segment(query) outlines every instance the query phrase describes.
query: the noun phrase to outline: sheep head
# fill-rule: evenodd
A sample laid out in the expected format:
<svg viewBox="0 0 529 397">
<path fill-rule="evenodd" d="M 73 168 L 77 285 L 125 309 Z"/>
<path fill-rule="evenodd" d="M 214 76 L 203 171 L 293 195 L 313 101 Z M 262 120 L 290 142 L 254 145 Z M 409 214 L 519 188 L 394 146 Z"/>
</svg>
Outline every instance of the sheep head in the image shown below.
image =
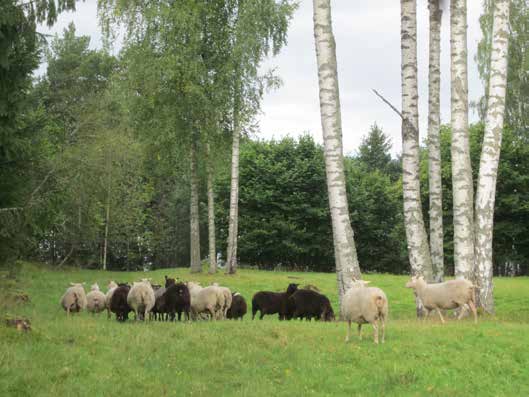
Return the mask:
<svg viewBox="0 0 529 397">
<path fill-rule="evenodd" d="M 410 280 L 405 284 L 406 288 L 416 288 L 420 285 L 426 284 L 423 276 L 412 276 Z"/>
</svg>

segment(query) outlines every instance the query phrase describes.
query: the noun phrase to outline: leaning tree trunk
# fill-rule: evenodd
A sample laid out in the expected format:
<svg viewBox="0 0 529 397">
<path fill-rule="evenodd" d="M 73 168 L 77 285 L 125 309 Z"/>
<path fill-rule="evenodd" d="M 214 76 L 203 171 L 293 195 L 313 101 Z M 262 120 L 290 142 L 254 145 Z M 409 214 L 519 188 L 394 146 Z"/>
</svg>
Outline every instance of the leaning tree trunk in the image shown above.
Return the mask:
<svg viewBox="0 0 529 397">
<path fill-rule="evenodd" d="M 478 303 L 486 312 L 494 313 L 493 286 L 492 280 L 493 272 L 493 222 L 496 186 L 501 145 L 504 116 L 507 78 L 509 25 L 509 0 L 496 0 L 493 21 L 493 30 L 488 99 L 485 124 L 485 131 L 480 162 L 479 176 L 477 187 L 475 211 L 476 233 L 476 280 L 479 288 Z"/>
<path fill-rule="evenodd" d="M 238 208 L 239 186 L 239 149 L 240 133 L 239 106 L 238 89 L 235 95 L 234 106 L 232 148 L 231 178 L 230 201 L 229 223 L 228 232 L 228 244 L 227 253 L 226 274 L 235 274 L 237 267 L 237 251 L 238 229 Z"/>
<path fill-rule="evenodd" d="M 201 272 L 200 251 L 200 241 L 199 218 L 198 182 L 197 165 L 197 153 L 196 140 L 194 137 L 191 146 L 191 157 L 190 166 L 191 170 L 190 175 L 191 184 L 190 205 L 190 257 L 191 261 L 190 266 L 190 270 L 192 273 Z"/>
<path fill-rule="evenodd" d="M 209 272 L 211 274 L 217 273 L 216 248 L 215 223 L 215 207 L 214 203 L 213 180 L 213 168 L 211 163 L 210 148 L 209 141 L 206 146 L 207 162 L 207 186 L 208 208 L 208 236 L 210 265 Z"/>
<path fill-rule="evenodd" d="M 451 0 L 450 20 L 451 52 L 451 114 L 452 136 L 451 148 L 452 170 L 454 238 L 454 260 L 456 277 L 471 280 L 474 267 L 473 184 L 469 145 L 468 104 L 467 47 L 467 13 L 466 0 Z"/>
<path fill-rule="evenodd" d="M 441 158 L 440 141 L 440 42 L 442 16 L 442 11 L 439 6 L 440 0 L 429 0 L 430 25 L 429 48 L 429 105 L 428 128 L 429 190 L 429 204 L 430 250 L 432 263 L 433 277 L 434 281 L 439 282 L 443 281 L 444 271 L 443 227 L 442 190 Z"/>
<path fill-rule="evenodd" d="M 424 276 L 427 280 L 432 281 L 432 267 L 427 236 L 424 224 L 420 192 L 419 165 L 418 97 L 417 78 L 417 49 L 416 0 L 401 0 L 401 35 L 402 111 L 402 131 L 403 147 L 402 151 L 403 183 L 403 195 L 404 217 L 409 258 L 412 274 Z"/>
<path fill-rule="evenodd" d="M 318 69 L 320 108 L 323 136 L 327 186 L 332 223 L 333 237 L 338 289 L 340 305 L 344 294 L 350 286 L 352 279 L 361 277 L 354 240 L 354 236 L 350 221 L 346 191 L 343 156 L 340 105 L 335 42 L 332 30 L 330 0 L 313 0 L 314 20 L 314 34 Z"/>
</svg>

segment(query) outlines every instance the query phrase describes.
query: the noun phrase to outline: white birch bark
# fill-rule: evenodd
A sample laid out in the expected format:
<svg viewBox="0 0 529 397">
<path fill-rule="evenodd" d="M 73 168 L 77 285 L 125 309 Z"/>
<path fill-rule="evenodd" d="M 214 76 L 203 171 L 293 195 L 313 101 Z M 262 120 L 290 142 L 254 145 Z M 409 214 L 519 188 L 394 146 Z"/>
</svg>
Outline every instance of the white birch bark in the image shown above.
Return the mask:
<svg viewBox="0 0 529 397">
<path fill-rule="evenodd" d="M 190 174 L 190 180 L 191 184 L 190 189 L 190 245 L 190 271 L 193 273 L 202 272 L 200 257 L 200 241 L 199 218 L 198 182 L 197 167 L 197 152 L 196 143 L 193 137 L 193 142 L 191 143 Z"/>
<path fill-rule="evenodd" d="M 234 125 L 232 141 L 232 152 L 231 175 L 230 204 L 228 235 L 227 262 L 226 265 L 226 274 L 235 274 L 237 266 L 238 219 L 239 176 L 239 157 L 240 127 L 237 92 L 235 93 L 236 97 L 234 103 Z"/>
<path fill-rule="evenodd" d="M 493 235 L 493 223 L 496 187 L 504 118 L 507 77 L 509 28 L 509 0 L 496 0 L 493 19 L 493 29 L 488 99 L 484 134 L 476 196 L 475 212 L 476 232 L 476 281 L 479 288 L 478 303 L 486 312 L 494 313 L 493 287 L 493 253 L 492 249 Z"/>
<path fill-rule="evenodd" d="M 108 243 L 108 239 L 110 216 L 110 203 L 111 197 L 112 175 L 112 158 L 111 153 L 109 153 L 107 163 L 108 174 L 107 195 L 106 209 L 105 220 L 104 245 L 103 252 L 103 270 L 107 270 L 107 259 Z"/>
<path fill-rule="evenodd" d="M 215 211 L 214 196 L 213 185 L 214 181 L 213 172 L 213 168 L 211 163 L 210 148 L 209 141 L 206 146 L 207 162 L 207 186 L 208 208 L 208 237 L 210 265 L 209 272 L 211 274 L 217 273 L 216 248 L 215 221 Z"/>
<path fill-rule="evenodd" d="M 471 280 L 474 267 L 473 186 L 469 144 L 468 104 L 467 17 L 467 11 L 466 0 L 451 0 L 450 21 L 451 51 L 451 114 L 452 136 L 451 148 L 453 199 L 454 235 L 454 261 L 456 278 L 463 278 Z"/>
<path fill-rule="evenodd" d="M 350 221 L 346 192 L 343 157 L 340 105 L 335 42 L 332 30 L 330 0 L 313 0 L 314 22 L 314 34 L 318 69 L 320 108 L 324 145 L 327 186 L 332 223 L 333 237 L 337 279 L 340 305 L 344 294 L 350 286 L 353 277 L 360 279 L 361 275 L 354 240 L 354 236 Z"/>
<path fill-rule="evenodd" d="M 432 263 L 433 277 L 434 282 L 442 282 L 444 274 L 443 224 L 442 191 L 441 158 L 440 139 L 440 54 L 441 50 L 440 43 L 442 12 L 440 8 L 440 0 L 429 0 L 430 29 L 429 40 L 429 102 L 428 125 L 428 153 L 429 175 L 429 221 L 430 251 Z"/>
<path fill-rule="evenodd" d="M 427 236 L 424 224 L 420 193 L 419 164 L 418 91 L 417 82 L 417 47 L 416 0 L 401 0 L 401 29 L 402 117 L 402 135 L 403 143 L 402 156 L 403 178 L 403 195 L 404 217 L 408 251 L 411 270 L 412 275 L 423 275 L 428 281 L 432 280 L 432 267 Z M 422 312 L 420 301 L 417 301 L 418 315 Z"/>
</svg>

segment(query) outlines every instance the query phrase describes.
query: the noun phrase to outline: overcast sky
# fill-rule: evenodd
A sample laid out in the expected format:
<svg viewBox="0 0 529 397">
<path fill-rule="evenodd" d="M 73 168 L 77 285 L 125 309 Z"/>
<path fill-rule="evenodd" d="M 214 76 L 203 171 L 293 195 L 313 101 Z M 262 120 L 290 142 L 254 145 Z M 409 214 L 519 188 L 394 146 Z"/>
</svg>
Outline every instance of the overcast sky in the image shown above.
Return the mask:
<svg viewBox="0 0 529 397">
<path fill-rule="evenodd" d="M 392 138 L 394 154 L 401 151 L 400 119 L 370 91 L 374 87 L 400 109 L 400 2 L 396 0 L 357 1 L 347 0 L 332 0 L 333 27 L 336 40 L 342 116 L 344 149 L 346 153 L 354 152 L 374 121 Z M 279 55 L 263 64 L 263 69 L 275 68 L 283 81 L 282 87 L 266 95 L 262 105 L 263 113 L 260 117 L 261 137 L 278 138 L 287 135 L 295 136 L 307 132 L 321 143 L 321 128 L 319 112 L 318 85 L 312 21 L 312 0 L 301 0 L 299 8 L 293 17 L 288 36 L 288 44 Z M 60 33 L 71 21 L 75 23 L 78 35 L 90 35 L 92 48 L 101 47 L 101 35 L 97 19 L 97 0 L 88 0 L 77 3 L 77 11 L 62 14 L 52 30 L 41 27 L 40 31 L 47 33 Z M 427 124 L 428 21 L 427 0 L 418 0 L 418 48 L 421 140 L 425 137 Z M 479 17 L 482 11 L 481 0 L 470 0 L 468 4 L 469 95 L 471 101 L 478 99 L 484 93 L 474 59 L 480 38 Z M 445 10 L 443 17 L 442 43 L 441 110 L 442 123 L 450 121 L 449 11 Z M 477 118 L 477 114 L 471 113 L 471 121 Z"/>
</svg>

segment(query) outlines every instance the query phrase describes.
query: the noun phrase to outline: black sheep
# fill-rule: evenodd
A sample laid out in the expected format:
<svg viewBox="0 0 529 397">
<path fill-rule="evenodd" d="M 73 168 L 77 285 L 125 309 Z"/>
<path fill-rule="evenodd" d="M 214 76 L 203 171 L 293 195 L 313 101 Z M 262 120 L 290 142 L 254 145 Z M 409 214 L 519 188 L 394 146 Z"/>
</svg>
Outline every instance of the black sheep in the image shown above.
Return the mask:
<svg viewBox="0 0 529 397">
<path fill-rule="evenodd" d="M 175 285 L 176 283 L 176 279 L 174 278 L 168 278 L 167 274 L 166 276 L 165 274 L 165 288 L 167 288 L 172 285 Z"/>
<path fill-rule="evenodd" d="M 287 307 L 287 299 L 296 291 L 299 284 L 289 284 L 286 292 L 277 293 L 279 292 L 261 291 L 256 293 L 252 299 L 252 320 L 254 319 L 257 311 L 260 311 L 260 319 L 262 319 L 265 314 L 272 314 L 279 313 L 279 319 L 282 320 L 286 318 Z"/>
<path fill-rule="evenodd" d="M 317 320 L 331 321 L 334 320 L 334 313 L 332 307 L 328 298 L 324 295 L 312 290 L 303 289 L 299 289 L 288 298 L 287 307 L 287 318 L 304 318 L 310 321 L 313 317 Z"/>
<path fill-rule="evenodd" d="M 230 308 L 228 308 L 226 317 L 229 319 L 238 319 L 243 320 L 244 315 L 247 313 L 247 304 L 243 296 L 238 293 L 232 293 L 232 303 Z"/>
<path fill-rule="evenodd" d="M 129 312 L 133 309 L 127 304 L 127 297 L 131 287 L 127 284 L 118 284 L 118 286 L 114 292 L 112 296 L 110 304 L 110 308 L 111 312 L 115 313 L 117 321 L 127 321 Z"/>
<path fill-rule="evenodd" d="M 178 320 L 181 321 L 181 315 L 183 311 L 187 320 L 189 320 L 190 316 L 190 295 L 188 287 L 183 283 L 177 283 L 175 284 L 171 284 L 167 287 L 165 292 L 163 296 L 164 302 L 164 310 L 167 314 L 170 320 L 173 321 L 175 320 L 175 313 L 178 313 Z"/>
</svg>

